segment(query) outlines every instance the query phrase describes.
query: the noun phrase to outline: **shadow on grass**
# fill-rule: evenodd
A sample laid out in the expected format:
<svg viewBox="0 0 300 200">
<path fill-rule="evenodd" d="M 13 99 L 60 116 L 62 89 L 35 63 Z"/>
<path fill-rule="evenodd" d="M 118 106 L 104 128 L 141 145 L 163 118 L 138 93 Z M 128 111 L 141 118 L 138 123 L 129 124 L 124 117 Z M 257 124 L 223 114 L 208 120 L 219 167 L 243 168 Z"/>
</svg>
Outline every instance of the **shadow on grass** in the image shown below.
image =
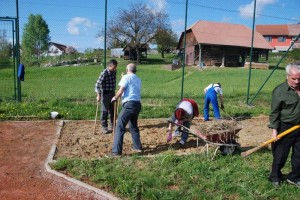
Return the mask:
<svg viewBox="0 0 300 200">
<path fill-rule="evenodd" d="M 276 70 L 285 70 L 285 67 L 278 66 Z M 273 65 L 271 65 L 270 64 L 269 69 L 273 69 L 272 70 L 277 66 Z"/>
</svg>

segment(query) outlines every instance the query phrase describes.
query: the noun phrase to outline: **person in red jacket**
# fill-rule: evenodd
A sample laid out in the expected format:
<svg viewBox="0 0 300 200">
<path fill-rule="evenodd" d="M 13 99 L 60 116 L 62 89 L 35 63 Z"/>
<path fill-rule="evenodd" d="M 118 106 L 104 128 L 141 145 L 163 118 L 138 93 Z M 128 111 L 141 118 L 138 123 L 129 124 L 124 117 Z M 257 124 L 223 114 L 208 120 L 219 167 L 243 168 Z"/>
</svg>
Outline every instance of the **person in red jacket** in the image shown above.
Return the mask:
<svg viewBox="0 0 300 200">
<path fill-rule="evenodd" d="M 190 126 L 191 122 L 194 117 L 199 115 L 199 111 L 197 103 L 192 99 L 183 98 L 177 105 L 175 111 L 172 116 L 170 120 L 172 123 L 169 123 L 168 132 L 167 130 L 168 135 L 167 138 L 167 142 L 170 142 L 173 136 L 172 131 L 173 127 L 173 123 L 175 123 L 180 124 L 188 128 L 190 128 Z M 183 131 L 181 135 L 181 139 L 179 143 L 184 146 L 188 138 L 188 131 Z"/>
</svg>

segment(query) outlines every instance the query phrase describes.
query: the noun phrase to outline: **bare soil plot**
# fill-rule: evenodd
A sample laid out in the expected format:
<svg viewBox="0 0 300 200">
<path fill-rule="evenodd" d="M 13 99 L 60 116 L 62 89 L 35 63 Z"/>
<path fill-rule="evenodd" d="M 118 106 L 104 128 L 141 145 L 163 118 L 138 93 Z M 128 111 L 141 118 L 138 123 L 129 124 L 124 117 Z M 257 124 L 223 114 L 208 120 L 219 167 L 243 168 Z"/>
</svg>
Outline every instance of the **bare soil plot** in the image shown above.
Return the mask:
<svg viewBox="0 0 300 200">
<path fill-rule="evenodd" d="M 99 123 L 97 126 L 95 135 L 94 132 L 94 121 L 66 121 L 62 130 L 60 138 L 57 145 L 57 149 L 56 158 L 63 157 L 74 158 L 95 159 L 107 156 L 111 151 L 113 139 L 112 133 L 108 134 L 101 134 Z M 143 144 L 143 155 L 155 155 L 167 152 L 170 148 L 177 153 L 182 154 L 200 152 L 202 148 L 206 143 L 199 141 L 199 147 L 197 147 L 197 139 L 194 137 L 189 137 L 187 144 L 183 149 L 179 144 L 179 137 L 174 138 L 170 143 L 166 143 L 166 131 L 168 126 L 167 119 L 142 119 L 138 121 L 141 135 L 141 140 Z M 242 129 L 239 133 L 239 138 L 238 142 L 244 147 L 256 146 L 261 143 L 270 138 L 270 131 L 267 126 L 268 124 L 268 117 L 261 117 L 241 120 L 237 122 Z M 131 155 L 136 153 L 132 151 L 132 145 L 131 134 L 127 132 L 124 139 L 123 155 Z M 215 122 L 204 122 L 200 119 L 194 119 L 191 128 L 199 130 L 204 126 Z"/>
</svg>

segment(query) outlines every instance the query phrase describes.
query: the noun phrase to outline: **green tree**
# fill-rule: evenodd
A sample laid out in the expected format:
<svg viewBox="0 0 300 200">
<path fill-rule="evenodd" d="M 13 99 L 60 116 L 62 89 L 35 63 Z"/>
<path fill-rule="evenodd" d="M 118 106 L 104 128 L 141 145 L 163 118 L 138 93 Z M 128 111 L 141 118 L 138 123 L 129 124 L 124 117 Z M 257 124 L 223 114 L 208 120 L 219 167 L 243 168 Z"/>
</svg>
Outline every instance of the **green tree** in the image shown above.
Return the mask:
<svg viewBox="0 0 300 200">
<path fill-rule="evenodd" d="M 112 42 L 112 43 L 124 41 L 130 41 L 135 44 L 137 55 L 137 62 L 140 63 L 141 53 L 140 49 L 144 47 L 153 39 L 155 34 L 159 27 L 164 27 L 165 22 L 168 20 L 167 14 L 163 12 L 154 12 L 154 9 L 149 8 L 146 4 L 142 3 L 136 3 L 130 5 L 129 9 L 120 9 L 115 17 L 109 21 L 108 26 L 107 35 Z"/>
<path fill-rule="evenodd" d="M 158 49 L 161 53 L 162 58 L 164 58 L 164 54 L 165 52 L 169 52 L 176 47 L 177 43 L 177 37 L 176 33 L 174 33 L 171 29 L 163 28 L 159 28 L 156 33 L 154 38 L 157 45 L 158 45 Z"/>
<path fill-rule="evenodd" d="M 29 66 L 34 64 L 35 62 L 39 66 L 40 66 L 41 58 L 42 53 L 46 51 L 48 48 L 48 44 L 50 41 L 50 37 L 49 35 L 50 31 L 46 22 L 43 18 L 42 15 L 38 14 L 36 15 L 30 14 L 28 18 L 28 23 L 24 25 L 24 27 L 22 39 L 22 52 L 23 62 Z"/>
<path fill-rule="evenodd" d="M 9 60 L 9 59 L 12 55 L 12 44 L 8 41 L 7 36 L 6 30 L 0 30 L 0 57 L 1 61 L 6 60 L 6 61 Z"/>
</svg>

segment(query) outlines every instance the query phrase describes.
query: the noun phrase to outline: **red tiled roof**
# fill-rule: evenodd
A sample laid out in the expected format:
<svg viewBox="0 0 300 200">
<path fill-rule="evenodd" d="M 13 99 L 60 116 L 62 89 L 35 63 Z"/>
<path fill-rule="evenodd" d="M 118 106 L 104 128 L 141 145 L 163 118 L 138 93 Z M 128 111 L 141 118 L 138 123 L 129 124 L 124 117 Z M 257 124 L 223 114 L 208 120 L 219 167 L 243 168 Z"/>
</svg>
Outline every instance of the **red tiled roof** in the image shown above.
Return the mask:
<svg viewBox="0 0 300 200">
<path fill-rule="evenodd" d="M 289 25 L 288 26 L 289 34 L 293 36 L 297 36 L 300 32 L 300 24 L 292 24 L 294 25 L 291 24 Z"/>
<path fill-rule="evenodd" d="M 223 45 L 233 46 L 246 47 L 251 47 L 252 34 L 252 30 L 243 25 L 238 24 L 222 23 L 218 22 L 204 21 L 200 20 L 190 27 L 198 43 L 204 44 Z M 254 31 L 254 40 L 253 47 L 261 49 L 273 49 L 263 37 L 260 33 Z"/>
<path fill-rule="evenodd" d="M 300 32 L 300 24 L 293 24 L 295 25 L 289 24 L 283 24 L 279 25 L 256 25 L 256 31 L 262 34 L 263 35 L 269 36 L 274 35 L 295 36 L 299 34 Z"/>
</svg>

